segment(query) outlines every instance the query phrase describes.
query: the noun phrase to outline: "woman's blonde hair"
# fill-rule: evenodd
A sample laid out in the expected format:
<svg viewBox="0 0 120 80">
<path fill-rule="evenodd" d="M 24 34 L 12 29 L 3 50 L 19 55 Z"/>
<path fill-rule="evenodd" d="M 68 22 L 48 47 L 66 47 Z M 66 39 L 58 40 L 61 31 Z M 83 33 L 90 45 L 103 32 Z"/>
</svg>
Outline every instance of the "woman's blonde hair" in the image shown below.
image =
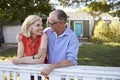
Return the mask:
<svg viewBox="0 0 120 80">
<path fill-rule="evenodd" d="M 27 37 L 28 37 L 32 36 L 30 34 L 31 31 L 29 30 L 29 26 L 38 20 L 41 20 L 42 21 L 41 17 L 40 17 L 36 15 L 29 15 L 24 21 L 21 28 L 21 32 Z"/>
</svg>

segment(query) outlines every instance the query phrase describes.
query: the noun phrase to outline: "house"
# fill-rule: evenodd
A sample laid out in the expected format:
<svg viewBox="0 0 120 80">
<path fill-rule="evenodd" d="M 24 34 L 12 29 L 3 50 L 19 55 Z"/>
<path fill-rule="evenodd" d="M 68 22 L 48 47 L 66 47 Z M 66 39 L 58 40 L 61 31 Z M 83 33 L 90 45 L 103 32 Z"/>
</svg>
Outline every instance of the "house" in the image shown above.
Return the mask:
<svg viewBox="0 0 120 80">
<path fill-rule="evenodd" d="M 94 27 L 94 25 L 96 25 L 99 19 L 98 17 L 94 18 L 92 18 L 94 17 L 90 15 L 92 14 L 85 12 L 66 12 L 68 16 L 68 20 L 67 22 L 71 29 L 75 32 L 78 37 L 87 38 L 91 37 L 93 33 Z M 3 27 L 3 31 L 5 43 L 16 43 L 16 36 L 19 32 L 20 34 L 21 26 L 22 25 L 17 25 L 15 26 L 5 26 Z M 99 16 L 108 23 L 110 23 L 110 22 L 112 18 L 112 16 L 111 16 L 107 13 L 106 13 L 99 15 Z"/>
<path fill-rule="evenodd" d="M 108 25 L 113 17 L 109 14 L 107 13 L 102 13 L 98 16 L 95 17 L 90 14 L 91 13 L 85 12 L 66 12 L 68 17 L 68 22 L 67 22 L 71 29 L 75 32 L 78 37 L 84 37 L 88 38 L 92 36 L 94 28 L 97 23 L 100 19 L 101 17 L 101 19 L 106 21 L 106 22 Z"/>
</svg>

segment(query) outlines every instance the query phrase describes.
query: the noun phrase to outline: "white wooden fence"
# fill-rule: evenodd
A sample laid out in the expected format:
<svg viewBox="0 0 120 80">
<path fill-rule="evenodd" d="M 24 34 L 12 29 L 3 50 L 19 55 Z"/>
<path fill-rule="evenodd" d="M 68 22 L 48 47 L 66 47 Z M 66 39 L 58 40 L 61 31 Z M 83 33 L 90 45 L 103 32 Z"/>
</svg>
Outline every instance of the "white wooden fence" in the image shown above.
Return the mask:
<svg viewBox="0 0 120 80">
<path fill-rule="evenodd" d="M 92 66 L 70 66 L 72 67 L 68 67 L 60 68 L 56 69 L 50 73 L 49 78 L 49 80 L 120 80 L 120 67 L 108 67 Z M 15 65 L 10 62 L 0 62 L 0 80 L 31 80 L 30 77 L 32 75 L 34 76 L 34 80 L 38 80 L 38 76 L 41 76 L 41 80 L 46 80 L 44 76 L 41 75 L 40 72 L 46 65 L 47 67 L 47 64 L 39 64 L 31 65 L 23 64 Z"/>
</svg>

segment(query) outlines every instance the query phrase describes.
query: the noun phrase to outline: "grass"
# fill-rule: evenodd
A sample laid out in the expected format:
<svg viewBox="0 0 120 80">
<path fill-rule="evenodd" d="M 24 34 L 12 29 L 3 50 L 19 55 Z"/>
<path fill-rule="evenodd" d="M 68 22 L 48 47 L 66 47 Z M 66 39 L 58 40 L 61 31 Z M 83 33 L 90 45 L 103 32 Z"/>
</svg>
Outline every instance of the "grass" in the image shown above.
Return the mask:
<svg viewBox="0 0 120 80">
<path fill-rule="evenodd" d="M 84 65 L 99 66 L 109 66 L 120 67 L 120 44 L 116 43 L 111 43 L 107 44 L 91 44 L 93 45 L 89 44 L 84 44 L 80 47 L 79 51 L 78 60 L 78 64 L 80 65 Z"/>
<path fill-rule="evenodd" d="M 80 47 L 78 55 L 78 65 L 83 65 L 98 66 L 107 66 L 116 67 L 120 67 L 120 44 L 116 43 L 108 43 L 104 44 L 84 44 Z M 0 53 L 0 60 L 7 60 L 5 61 L 10 60 L 15 57 L 16 57 L 17 48 L 11 48 L 5 51 L 1 52 Z"/>
<path fill-rule="evenodd" d="M 11 59 L 16 57 L 17 56 L 16 52 L 17 54 L 17 47 L 13 47 L 15 48 L 11 48 L 6 50 L 2 52 L 0 52 L 0 61 L 7 61 L 11 60 Z"/>
</svg>

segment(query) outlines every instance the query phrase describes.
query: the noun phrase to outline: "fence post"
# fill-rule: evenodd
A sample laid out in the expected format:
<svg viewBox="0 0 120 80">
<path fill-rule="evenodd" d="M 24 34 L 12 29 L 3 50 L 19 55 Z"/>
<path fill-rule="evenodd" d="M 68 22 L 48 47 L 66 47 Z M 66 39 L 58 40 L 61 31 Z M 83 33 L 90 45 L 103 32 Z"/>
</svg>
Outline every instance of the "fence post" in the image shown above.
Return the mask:
<svg viewBox="0 0 120 80">
<path fill-rule="evenodd" d="M 20 75 L 20 80 L 30 80 L 30 73 L 27 73 L 23 72 L 25 73 L 21 72 Z"/>
<path fill-rule="evenodd" d="M 4 80 L 4 78 L 3 71 L 0 71 L 0 80 Z"/>
</svg>

